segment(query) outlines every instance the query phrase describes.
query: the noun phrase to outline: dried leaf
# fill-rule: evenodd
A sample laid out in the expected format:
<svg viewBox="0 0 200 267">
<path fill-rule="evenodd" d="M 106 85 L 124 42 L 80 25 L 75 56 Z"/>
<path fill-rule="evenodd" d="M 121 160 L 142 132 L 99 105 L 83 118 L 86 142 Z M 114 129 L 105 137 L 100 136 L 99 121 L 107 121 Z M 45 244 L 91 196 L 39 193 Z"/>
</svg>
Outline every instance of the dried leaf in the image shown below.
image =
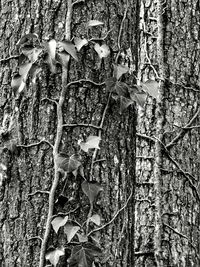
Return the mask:
<svg viewBox="0 0 200 267">
<path fill-rule="evenodd" d="M 65 234 L 67 235 L 67 239 L 69 243 L 70 243 L 70 242 L 73 238 L 80 228 L 79 226 L 71 224 L 72 223 L 67 223 L 66 225 L 65 223 L 64 230 Z"/>
<path fill-rule="evenodd" d="M 60 216 L 56 217 L 54 220 L 53 219 L 51 223 L 53 228 L 56 233 L 58 233 L 58 232 L 60 228 L 61 227 L 65 225 L 68 220 L 69 217 L 67 216 L 63 217 Z"/>
<path fill-rule="evenodd" d="M 91 204 L 92 203 L 93 203 L 96 197 L 98 196 L 99 192 L 103 190 L 102 186 L 99 183 L 95 182 L 95 183 L 84 181 L 81 186 L 83 191 L 88 198 L 89 198 Z"/>
<path fill-rule="evenodd" d="M 93 214 L 95 215 L 91 215 L 93 216 L 89 218 L 89 222 L 90 221 L 94 223 L 98 226 L 100 226 L 101 222 L 101 219 L 99 215 L 97 214 Z"/>
<path fill-rule="evenodd" d="M 88 44 L 88 40 L 86 38 L 82 39 L 77 37 L 75 39 L 74 37 L 74 42 L 76 47 L 78 51 L 80 51 L 82 47 Z"/>
<path fill-rule="evenodd" d="M 101 59 L 106 57 L 110 54 L 110 50 L 108 46 L 105 44 L 101 45 L 101 46 L 97 43 L 95 43 L 94 48 L 95 50 L 98 54 Z"/>
<path fill-rule="evenodd" d="M 57 263 L 58 265 L 59 259 L 60 257 L 64 255 L 65 255 L 64 248 L 60 249 L 57 249 L 46 253 L 45 258 L 45 259 L 50 261 L 53 266 L 56 267 Z"/>
<path fill-rule="evenodd" d="M 86 142 L 79 142 L 80 147 L 83 151 L 88 152 L 89 149 L 92 149 L 97 148 L 95 149 L 100 149 L 99 147 L 99 143 L 101 139 L 99 136 L 89 136 L 86 140 Z"/>
<path fill-rule="evenodd" d="M 59 45 L 60 46 L 69 54 L 77 61 L 78 61 L 78 57 L 76 52 L 75 45 L 69 41 L 64 40 L 66 41 L 61 41 L 58 43 Z"/>
<path fill-rule="evenodd" d="M 105 24 L 103 22 L 96 20 L 90 20 L 87 24 L 88 27 L 92 27 L 101 25 Z"/>
<path fill-rule="evenodd" d="M 118 81 L 121 76 L 129 71 L 129 67 L 128 67 L 124 65 L 115 65 L 114 63 L 114 78 L 115 76 Z"/>
</svg>

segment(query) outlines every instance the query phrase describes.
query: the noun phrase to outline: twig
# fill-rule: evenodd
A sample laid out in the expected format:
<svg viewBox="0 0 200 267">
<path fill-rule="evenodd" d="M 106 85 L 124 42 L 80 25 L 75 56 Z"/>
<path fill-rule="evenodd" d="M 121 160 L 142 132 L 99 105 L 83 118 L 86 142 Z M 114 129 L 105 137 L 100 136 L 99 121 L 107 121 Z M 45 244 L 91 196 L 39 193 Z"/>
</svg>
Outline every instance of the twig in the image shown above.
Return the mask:
<svg viewBox="0 0 200 267">
<path fill-rule="evenodd" d="M 179 165 L 176 160 L 172 158 L 172 157 L 168 152 L 167 155 L 168 157 L 179 170 L 187 180 L 189 183 L 191 187 L 195 192 L 198 200 L 200 203 L 200 196 L 198 191 L 196 187 L 193 183 L 189 177 L 188 173 L 185 172 Z M 196 178 L 192 176 L 192 178 L 196 180 Z"/>
<path fill-rule="evenodd" d="M 183 127 L 179 134 L 168 144 L 166 146 L 167 149 L 169 149 L 173 147 L 180 139 L 182 139 L 185 134 L 190 128 L 187 128 L 191 126 L 191 125 L 195 120 L 199 114 L 200 110 L 200 107 L 195 114 L 190 121 L 189 121 L 185 127 Z"/>
<path fill-rule="evenodd" d="M 128 8 L 128 0 L 126 2 L 126 7 L 124 11 L 124 13 L 120 26 L 118 37 L 117 41 L 118 49 L 118 53 L 116 57 L 115 61 L 116 65 L 118 63 L 118 59 L 121 51 L 120 52 L 121 48 L 121 42 L 122 32 L 124 24 L 125 19 L 126 19 Z"/>
<path fill-rule="evenodd" d="M 112 92 L 110 92 L 108 98 L 107 103 L 104 110 L 101 120 L 101 122 L 99 127 L 98 136 L 101 138 L 102 131 L 103 125 L 105 118 L 106 113 L 109 105 L 109 103 L 111 96 Z M 92 177 L 93 173 L 94 162 L 96 158 L 97 152 L 99 150 L 95 149 L 94 153 L 93 153 L 91 165 L 90 172 L 90 178 Z"/>
<path fill-rule="evenodd" d="M 82 2 L 85 3 L 85 0 L 76 0 L 76 1 L 72 3 L 72 7 L 73 6 L 77 4 L 82 3 Z"/>
<path fill-rule="evenodd" d="M 48 196 L 50 192 L 48 191 L 38 190 L 32 193 L 29 193 L 28 196 L 33 196 L 37 194 L 48 194 Z"/>
<path fill-rule="evenodd" d="M 91 231 L 86 235 L 89 236 L 95 232 L 99 231 L 110 225 L 117 217 L 120 213 L 122 211 L 126 208 L 132 196 L 133 192 L 133 188 L 131 188 L 131 192 L 127 200 L 121 209 L 118 210 L 110 221 L 104 225 Z"/>
<path fill-rule="evenodd" d="M 102 129 L 98 126 L 96 126 L 92 124 L 88 124 L 79 123 L 75 124 L 63 124 L 63 127 L 90 127 L 98 130 Z"/>
<path fill-rule="evenodd" d="M 41 102 L 47 100 L 50 102 L 54 103 L 54 104 L 58 105 L 58 102 L 56 100 L 48 98 L 49 97 L 44 97 L 46 98 L 42 98 L 41 101 Z"/>
<path fill-rule="evenodd" d="M 39 236 L 33 236 L 35 237 L 31 237 L 27 239 L 29 241 L 35 239 L 37 239 L 41 241 L 42 242 L 43 241 L 41 237 Z"/>
<path fill-rule="evenodd" d="M 85 83 L 83 82 L 87 83 L 90 83 L 96 86 L 104 86 L 105 84 L 105 82 L 99 83 L 97 83 L 91 80 L 87 79 L 82 79 L 74 81 L 68 83 L 67 85 L 67 89 L 68 88 L 73 85 L 81 83 Z"/>
<path fill-rule="evenodd" d="M 136 136 L 142 138 L 149 140 L 153 142 L 157 141 L 156 140 L 155 137 L 151 137 L 143 134 L 137 133 L 136 132 Z"/>
<path fill-rule="evenodd" d="M 184 235 L 178 231 L 174 229 L 174 228 L 169 225 L 165 223 L 162 224 L 167 227 L 173 231 L 173 232 L 182 237 L 188 240 L 188 237 Z"/>
<path fill-rule="evenodd" d="M 0 62 L 8 61 L 8 60 L 17 58 L 21 55 L 13 55 L 9 56 L 10 57 L 0 59 Z"/>
<path fill-rule="evenodd" d="M 48 144 L 51 148 L 55 147 L 48 141 L 46 140 L 42 140 L 36 143 L 34 143 L 27 145 L 17 145 L 17 147 L 25 148 L 29 148 L 40 145 L 40 144 L 44 143 Z"/>
<path fill-rule="evenodd" d="M 67 90 L 68 78 L 68 73 L 69 61 L 66 66 L 62 68 L 62 88 L 57 107 L 57 125 L 55 142 L 53 151 L 54 163 L 54 170 L 55 172 L 54 177 L 49 196 L 49 206 L 46 224 L 45 231 L 41 247 L 40 254 L 40 258 L 39 267 L 44 267 L 45 257 L 45 255 L 47 243 L 51 229 L 51 222 L 53 214 L 55 194 L 59 180 L 59 168 L 57 164 L 56 158 L 59 152 L 59 147 L 61 142 L 62 136 L 63 130 L 62 132 L 63 126 L 63 114 L 62 110 Z M 72 9 L 73 10 L 72 0 L 68 0 L 67 12 L 65 24 L 65 39 L 70 42 L 71 34 Z"/>
</svg>

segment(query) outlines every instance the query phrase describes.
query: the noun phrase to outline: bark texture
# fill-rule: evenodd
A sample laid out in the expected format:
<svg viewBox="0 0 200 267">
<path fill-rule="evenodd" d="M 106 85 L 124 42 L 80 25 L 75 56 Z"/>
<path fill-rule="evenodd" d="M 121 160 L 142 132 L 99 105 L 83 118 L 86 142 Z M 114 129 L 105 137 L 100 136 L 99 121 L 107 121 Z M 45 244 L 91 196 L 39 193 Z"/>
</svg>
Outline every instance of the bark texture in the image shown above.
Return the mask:
<svg viewBox="0 0 200 267">
<path fill-rule="evenodd" d="M 18 52 L 16 45 L 20 38 L 27 33 L 34 33 L 38 34 L 40 42 L 50 39 L 62 40 L 64 36 L 65 19 L 67 10 L 67 3 L 63 1 L 1 1 L 1 16 L 0 29 L 1 43 L 0 50 L 1 54 L 0 93 L 1 147 L 5 149 L 1 150 L 0 197 L 0 261 L 2 267 L 24 266 L 29 267 L 38 266 L 41 241 L 39 237 L 43 238 L 44 230 L 48 209 L 48 194 L 43 193 L 28 195 L 38 190 L 49 191 L 51 186 L 54 174 L 52 154 L 52 148 L 48 143 L 39 141 L 44 139 L 53 144 L 55 139 L 57 122 L 55 103 L 43 98 L 58 100 L 61 89 L 61 70 L 58 66 L 57 74 L 52 74 L 46 65 L 42 64 L 42 69 L 35 86 L 28 80 L 26 84 L 26 90 L 18 98 L 14 98 L 10 84 L 12 75 L 17 72 L 18 64 Z M 111 220 L 118 210 L 123 207 L 128 197 L 132 194 L 128 204 L 110 225 L 99 233 L 100 241 L 104 254 L 102 266 L 134 266 L 134 215 L 135 151 L 135 132 L 136 116 L 133 106 L 121 115 L 119 113 L 119 104 L 111 100 L 106 113 L 103 126 L 101 146 L 96 159 L 105 159 L 94 165 L 93 176 L 89 177 L 92 153 L 84 156 L 84 171 L 86 179 L 100 182 L 105 189 L 96 203 L 93 212 L 101 215 L 102 225 Z M 69 81 L 88 79 L 100 84 L 112 75 L 112 65 L 115 56 L 120 48 L 120 60 L 126 64 L 131 64 L 132 70 L 136 70 L 137 56 L 136 50 L 138 6 L 137 1 L 97 1 L 80 2 L 74 6 L 72 25 L 72 36 L 95 38 L 102 38 L 112 29 L 105 41 L 111 49 L 111 55 L 101 62 L 93 48 L 93 43 L 83 48 L 79 55 L 78 64 L 72 59 L 70 64 Z M 64 124 L 91 124 L 99 126 L 107 103 L 108 93 L 105 89 L 105 85 L 97 86 L 88 82 L 81 82 L 68 89 L 63 110 Z M 60 179 L 55 198 L 62 192 L 67 196 L 67 202 L 62 206 L 59 202 L 55 205 L 54 214 L 61 212 L 66 213 L 76 209 L 69 217 L 82 223 L 87 219 L 90 204 L 81 189 L 82 178 L 69 175 L 65 190 L 62 190 L 64 182 Z M 90 135 L 97 135 L 99 131 L 89 127 L 64 127 L 62 138 L 59 150 L 70 156 L 76 152 L 77 141 Z M 57 236 L 52 229 L 48 242 L 48 247 L 52 246 L 57 247 L 68 246 L 66 238 L 62 231 Z M 92 19 L 103 21 L 104 26 L 86 31 L 86 22 Z M 60 260 L 58 266 L 66 266 L 68 256 L 67 252 Z M 133 80 L 128 73 L 124 79 L 131 84 Z M 22 146 L 39 142 L 38 145 L 26 148 Z M 126 4 L 128 9 L 125 17 Z M 8 58 L 13 55 L 17 57 Z M 123 26 L 121 23 L 124 17 Z"/>
<path fill-rule="evenodd" d="M 199 153 L 199 122 L 200 118 L 199 111 L 199 100 L 200 96 L 199 85 L 199 43 L 198 39 L 199 29 L 199 1 L 165 1 L 163 5 L 164 60 L 165 68 L 164 107 L 165 105 L 163 132 L 162 148 L 162 164 L 160 168 L 161 173 L 160 177 L 161 197 L 160 201 L 162 222 L 161 229 L 161 249 L 162 261 L 159 266 L 199 266 L 200 249 L 199 244 L 200 227 L 199 220 L 199 181 L 198 174 L 200 160 Z M 137 165 L 136 224 L 135 248 L 137 257 L 136 266 L 158 266 L 155 260 L 154 253 L 157 248 L 154 240 L 156 224 L 155 189 L 155 144 L 158 140 L 156 125 L 156 101 L 150 97 L 143 111 L 139 109 L 138 124 Z M 156 44 L 158 36 L 157 25 L 157 1 L 144 1 L 141 7 L 141 19 L 140 58 L 139 69 L 140 76 L 144 81 L 149 78 L 158 78 L 159 71 L 158 60 L 159 56 Z"/>
</svg>

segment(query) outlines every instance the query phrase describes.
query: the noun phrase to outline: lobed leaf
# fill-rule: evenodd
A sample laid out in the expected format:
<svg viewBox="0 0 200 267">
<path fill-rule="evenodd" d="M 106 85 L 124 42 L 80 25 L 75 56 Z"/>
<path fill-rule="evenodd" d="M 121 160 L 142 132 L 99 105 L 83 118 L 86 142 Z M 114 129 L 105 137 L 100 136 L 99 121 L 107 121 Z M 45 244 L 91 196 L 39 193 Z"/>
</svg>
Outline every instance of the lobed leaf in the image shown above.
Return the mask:
<svg viewBox="0 0 200 267">
<path fill-rule="evenodd" d="M 45 259 L 50 261 L 53 266 L 56 267 L 57 263 L 58 265 L 59 259 L 60 257 L 64 255 L 65 255 L 64 248 L 60 249 L 56 249 L 52 251 L 46 253 L 45 258 Z"/>
<path fill-rule="evenodd" d="M 141 84 L 143 90 L 153 97 L 157 99 L 158 96 L 159 84 L 157 81 L 151 80 L 147 80 L 146 82 Z"/>
<path fill-rule="evenodd" d="M 75 37 L 74 40 L 75 45 L 78 51 L 80 51 L 82 47 L 88 44 L 88 40 L 86 38 L 82 39 L 78 37 Z"/>
<path fill-rule="evenodd" d="M 93 214 L 95 215 L 91 215 L 93 216 L 89 218 L 89 222 L 90 221 L 94 223 L 98 226 L 100 226 L 101 222 L 101 219 L 99 215 L 97 214 Z"/>
<path fill-rule="evenodd" d="M 27 76 L 29 71 L 31 68 L 32 67 L 32 63 L 31 62 L 27 62 L 19 66 L 19 73 L 25 80 Z"/>
<path fill-rule="evenodd" d="M 97 43 L 95 43 L 94 48 L 95 50 L 98 54 L 100 58 L 101 59 L 106 57 L 110 54 L 110 50 L 108 46 L 105 44 L 101 45 L 101 46 Z"/>
<path fill-rule="evenodd" d="M 61 52 L 59 52 L 58 55 L 58 61 L 63 67 L 67 68 L 68 67 L 68 63 L 70 58 L 70 56 L 67 52 L 63 51 Z"/>
<path fill-rule="evenodd" d="M 75 45 L 69 41 L 68 41 L 64 40 L 66 41 L 61 41 L 57 44 L 60 46 L 69 54 L 77 61 L 78 61 L 78 57 L 76 52 Z"/>
<path fill-rule="evenodd" d="M 99 192 L 103 190 L 102 186 L 99 183 L 95 182 L 96 183 L 84 181 L 81 186 L 83 191 L 87 197 L 88 197 L 91 204 L 92 204 L 97 196 L 98 196 Z"/>
<path fill-rule="evenodd" d="M 71 223 L 67 223 L 66 225 L 65 223 L 64 230 L 65 234 L 67 235 L 67 239 L 69 243 L 70 243 L 73 238 L 80 228 L 80 226 L 74 225 Z"/>
<path fill-rule="evenodd" d="M 54 219 L 53 219 L 51 223 L 53 228 L 56 233 L 57 234 L 60 228 L 60 227 L 64 226 L 67 222 L 69 217 L 67 216 L 63 217 L 59 216 L 57 217 Z"/>
<path fill-rule="evenodd" d="M 51 39 L 47 44 L 47 50 L 49 55 L 53 61 L 55 60 L 56 50 L 56 48 L 57 44 L 55 39 Z"/>
<path fill-rule="evenodd" d="M 95 149 L 100 149 L 99 147 L 99 143 L 101 139 L 99 136 L 89 136 L 86 140 L 86 142 L 79 142 L 80 147 L 83 151 L 88 152 L 89 149 L 92 149 L 97 148 Z"/>
<path fill-rule="evenodd" d="M 129 67 L 128 67 L 124 65 L 115 65 L 114 63 L 114 78 L 115 76 L 117 80 L 119 80 L 121 76 L 129 71 Z"/>
<path fill-rule="evenodd" d="M 122 114 L 124 110 L 128 108 L 129 105 L 133 104 L 133 100 L 132 99 L 121 96 L 120 97 L 120 113 Z"/>
<path fill-rule="evenodd" d="M 97 257 L 101 256 L 102 252 L 100 248 L 89 242 L 88 242 L 77 246 L 73 247 L 70 259 L 69 260 L 69 267 L 78 267 L 76 266 L 83 267 L 92 267 L 95 257 Z"/>
</svg>

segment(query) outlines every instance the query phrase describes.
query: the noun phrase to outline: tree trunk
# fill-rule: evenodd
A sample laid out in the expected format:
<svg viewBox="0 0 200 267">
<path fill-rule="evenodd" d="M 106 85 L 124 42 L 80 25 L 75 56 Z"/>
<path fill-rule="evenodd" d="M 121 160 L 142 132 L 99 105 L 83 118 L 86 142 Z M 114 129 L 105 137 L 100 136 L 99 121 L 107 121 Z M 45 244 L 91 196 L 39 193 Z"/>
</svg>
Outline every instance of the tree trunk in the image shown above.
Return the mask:
<svg viewBox="0 0 200 267">
<path fill-rule="evenodd" d="M 43 258 L 52 246 L 54 250 L 64 248 L 64 255 L 60 257 L 57 266 L 65 266 L 75 244 L 69 243 L 62 226 L 57 235 L 52 228 L 48 234 L 49 223 L 58 213 L 62 216 L 68 215 L 71 222 L 76 222 L 86 228 L 88 215 L 100 214 L 102 230 L 95 232 L 97 225 L 90 223 L 86 232 L 94 231 L 93 237 L 100 240 L 97 246 L 102 248 L 101 266 L 134 266 L 134 195 L 135 173 L 135 136 L 136 114 L 133 106 L 129 107 L 122 115 L 119 111 L 119 103 L 110 97 L 104 82 L 113 75 L 113 63 L 129 65 L 131 71 L 123 76 L 123 82 L 130 84 L 135 82 L 131 74 L 137 67 L 137 55 L 136 42 L 137 38 L 138 10 L 138 1 L 106 1 L 77 1 L 73 6 L 62 1 L 1 1 L 1 62 L 2 70 L 0 76 L 1 139 L 0 208 L 0 259 L 2 267 L 25 266 L 46 266 L 51 263 Z M 41 45 L 49 40 L 61 41 L 70 37 L 93 38 L 90 43 L 82 48 L 78 55 L 78 63 L 71 57 L 66 69 L 58 65 L 56 73 L 52 73 L 44 60 L 45 48 L 39 56 L 37 61 L 41 69 L 35 83 L 30 74 L 26 80 L 26 88 L 20 93 L 14 94 L 11 84 L 11 78 L 14 74 L 19 72 L 19 42 L 24 35 L 35 32 Z M 56 160 L 62 151 L 68 158 L 77 153 L 79 140 L 85 140 L 89 136 L 101 136 L 100 148 L 95 155 L 93 150 L 89 150 L 89 154 L 81 151 L 83 171 L 76 176 L 69 172 L 65 180 Z M 104 188 L 91 210 L 88 198 L 82 190 L 81 186 L 85 178 L 87 182 L 94 182 Z M 108 57 L 100 59 L 94 48 L 95 43 L 108 45 L 111 51 Z M 91 20 L 103 21 L 104 25 L 87 28 L 86 23 Z M 72 6 L 72 21 L 65 20 L 70 17 L 69 10 Z M 72 242 L 79 242 L 76 235 Z M 49 208 L 53 202 L 52 215 Z M 68 84 L 73 81 L 77 81 L 72 86 Z M 41 246 L 44 250 L 45 254 L 41 253 Z M 71 34 L 65 29 L 71 29 Z M 84 233 L 79 230 L 79 235 Z M 62 127 L 62 123 L 67 125 Z"/>
<path fill-rule="evenodd" d="M 137 259 L 135 265 L 140 266 L 200 266 L 200 254 L 199 239 L 200 235 L 199 220 L 200 211 L 199 206 L 199 183 L 198 179 L 199 165 L 199 92 L 199 52 L 198 48 L 199 44 L 198 36 L 199 26 L 199 1 L 168 1 L 163 3 L 162 17 L 163 21 L 163 43 L 165 73 L 164 84 L 163 116 L 164 122 L 162 129 L 163 135 L 161 141 L 157 133 L 157 118 L 156 113 L 159 103 L 150 96 L 143 110 L 139 110 L 138 121 L 137 164 L 136 222 L 135 247 Z M 160 70 L 157 40 L 160 36 L 158 31 L 159 27 L 158 22 L 157 1 L 146 2 L 141 7 L 141 26 L 140 51 L 145 51 L 140 54 L 139 77 L 144 81 L 150 78 L 159 80 Z M 159 142 L 162 149 L 159 180 L 161 193 L 159 202 L 160 208 L 161 226 L 156 219 L 158 213 L 156 201 L 155 161 L 157 156 L 155 146 Z M 155 239 L 156 228 L 160 229 L 160 249 Z M 158 264 L 155 255 L 156 250 L 160 250 L 161 259 Z"/>
</svg>

